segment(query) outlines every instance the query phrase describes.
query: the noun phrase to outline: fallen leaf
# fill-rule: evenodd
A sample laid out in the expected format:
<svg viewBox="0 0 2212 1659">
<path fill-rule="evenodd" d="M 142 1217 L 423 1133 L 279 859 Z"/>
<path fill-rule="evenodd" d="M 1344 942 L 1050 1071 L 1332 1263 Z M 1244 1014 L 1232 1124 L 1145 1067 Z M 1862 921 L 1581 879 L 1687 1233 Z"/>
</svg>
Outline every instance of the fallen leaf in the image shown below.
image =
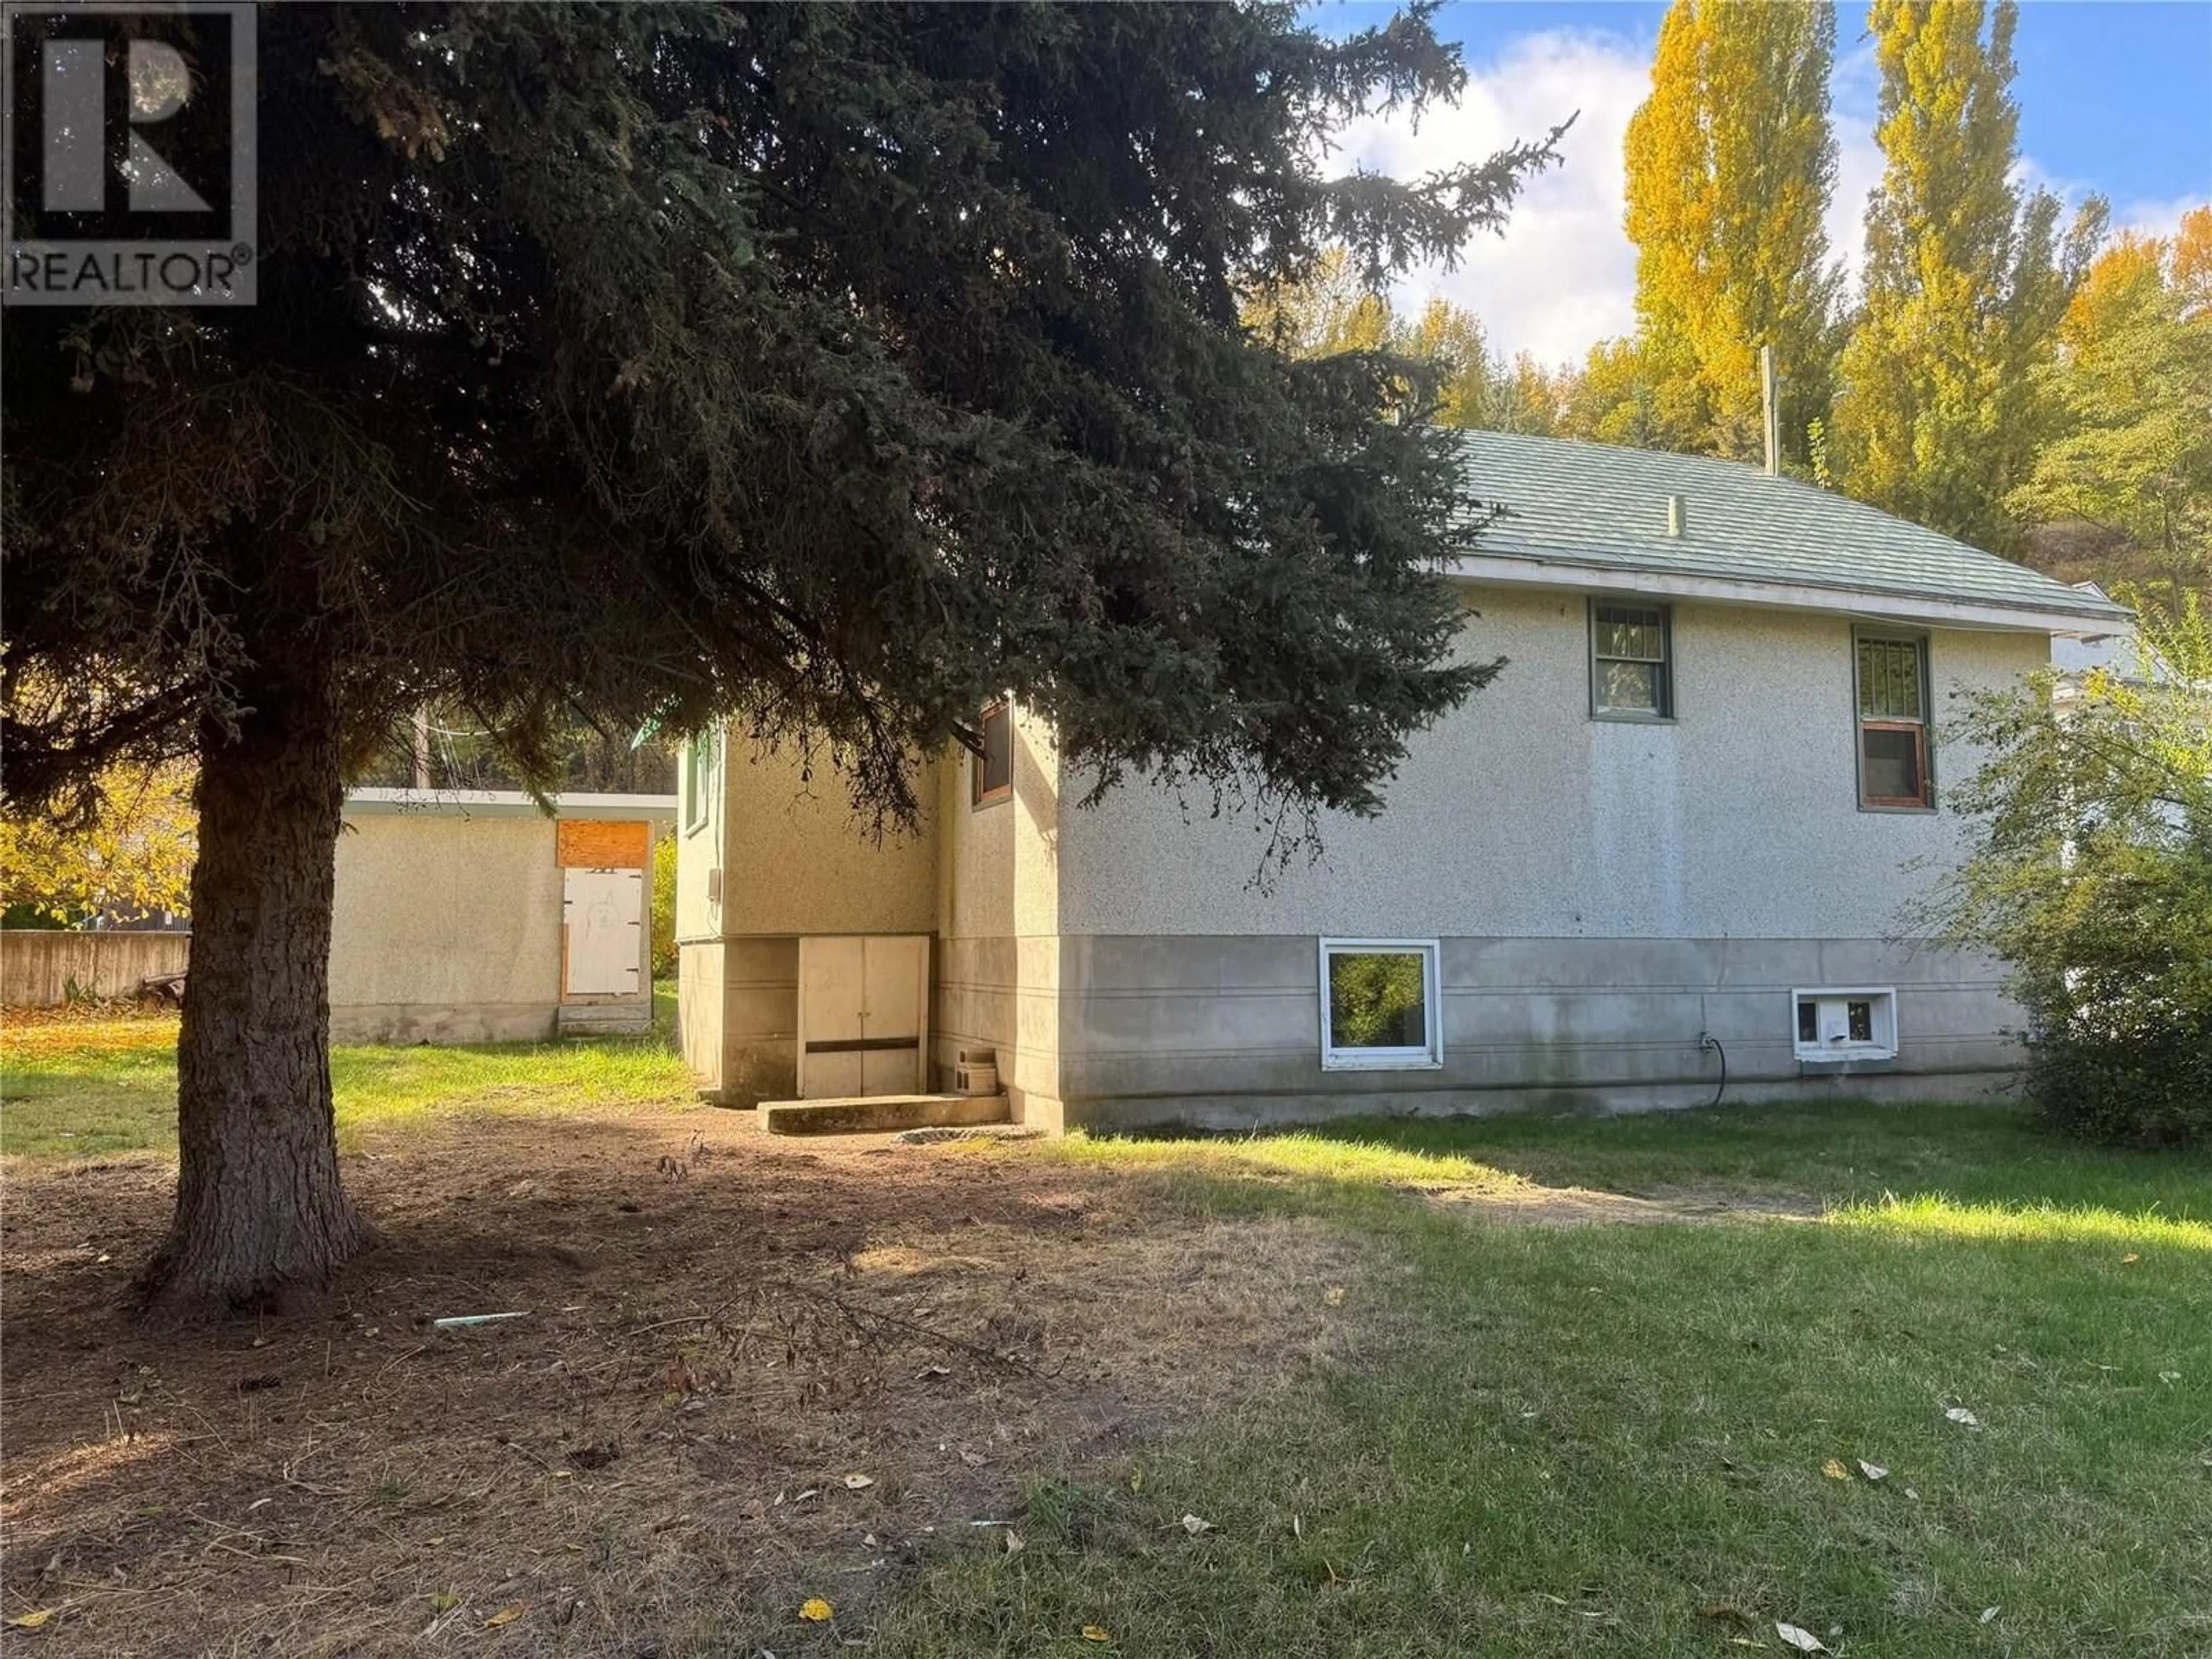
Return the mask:
<svg viewBox="0 0 2212 1659">
<path fill-rule="evenodd" d="M 1788 1645 L 1802 1652 L 1813 1653 L 1831 1651 L 1820 1638 L 1809 1632 L 1791 1624 L 1777 1621 L 1775 1627 L 1778 1636 Z"/>
<path fill-rule="evenodd" d="M 963 1448 L 959 1454 L 961 1461 L 969 1468 L 980 1468 L 987 1466 L 990 1461 L 988 1457 L 971 1449 Z"/>
<path fill-rule="evenodd" d="M 1129 1479 L 1129 1486 L 1133 1493 L 1142 1492 L 1145 1477 L 1141 1469 L 1132 1470 Z"/>
<path fill-rule="evenodd" d="M 2123 1265 L 2131 1265 L 2140 1262 L 2142 1258 L 2139 1253 L 2131 1252 L 2123 1255 L 2121 1259 Z"/>
<path fill-rule="evenodd" d="M 1702 1606 L 1698 1608 L 1699 1616 L 1709 1620 L 1731 1621 L 1747 1626 L 1753 1622 L 1751 1616 L 1735 1607 L 1723 1603 L 1713 1603 Z"/>
<path fill-rule="evenodd" d="M 1839 1460 L 1832 1457 L 1825 1462 L 1821 1471 L 1827 1479 L 1847 1482 L 1850 1477 L 1848 1470 Z"/>
<path fill-rule="evenodd" d="M 1095 1626 L 1085 1626 L 1081 1628 L 1080 1636 L 1085 1641 L 1098 1644 L 1109 1643 L 1111 1639 L 1109 1632 L 1104 1628 Z"/>
<path fill-rule="evenodd" d="M 1325 1289 L 1323 1299 L 1326 1305 L 1337 1306 L 1343 1304 L 1347 1291 L 1344 1286 L 1331 1286 Z"/>
<path fill-rule="evenodd" d="M 1887 1468 L 1869 1462 L 1864 1460 L 1858 1460 L 1858 1466 L 1865 1479 L 1870 1482 L 1878 1482 L 1885 1479 L 1890 1472 Z"/>
<path fill-rule="evenodd" d="M 1984 1625 L 1987 1625 L 1994 1621 L 1998 1616 L 2000 1610 L 1998 1606 L 1990 1606 L 1984 1609 L 1980 1614 L 1978 1622 Z"/>
<path fill-rule="evenodd" d="M 428 1599 L 429 1607 L 433 1613 L 442 1613 L 449 1611 L 459 1604 L 460 1598 L 457 1593 L 450 1591 L 442 1591 L 431 1594 Z"/>
<path fill-rule="evenodd" d="M 827 1622 L 834 1616 L 834 1608 L 831 1603 L 819 1596 L 809 1599 L 802 1604 L 798 1612 L 799 1618 L 808 1622 Z"/>
<path fill-rule="evenodd" d="M 931 1364 L 916 1374 L 916 1380 L 925 1380 L 933 1377 L 947 1376 L 951 1374 L 949 1367 L 942 1364 Z"/>
<path fill-rule="evenodd" d="M 1212 1529 L 1212 1524 L 1192 1513 L 1186 1513 L 1182 1518 L 1181 1523 L 1184 1530 L 1191 1535 L 1195 1536 Z"/>
<path fill-rule="evenodd" d="M 6 1620 L 7 1626 L 33 1630 L 40 1628 L 51 1620 L 55 1610 L 50 1607 L 26 1613 Z"/>
<path fill-rule="evenodd" d="M 1918 1501 L 1921 1494 L 1914 1488 L 1908 1486 L 1904 1489 L 1905 1497 L 1910 1500 Z"/>
<path fill-rule="evenodd" d="M 483 1627 L 487 1629 L 499 1628 L 513 1623 L 520 1617 L 525 1610 L 524 1604 L 517 1603 L 496 1612 L 485 1620 Z"/>
<path fill-rule="evenodd" d="M 2161 1370 L 2157 1374 L 2160 1381 L 2163 1383 L 2170 1384 L 2177 1382 L 2181 1380 L 2182 1373 L 2177 1370 Z"/>
<path fill-rule="evenodd" d="M 1972 1412 L 1962 1407 L 1954 1407 L 1946 1409 L 1944 1415 L 1949 1421 L 1966 1426 L 1978 1426 L 1978 1419 Z"/>
<path fill-rule="evenodd" d="M 1018 1532 L 1009 1528 L 1004 1534 L 1006 1553 L 1012 1555 L 1020 1553 L 1025 1547 L 1025 1541 Z"/>
<path fill-rule="evenodd" d="M 876 1484 L 873 1477 L 862 1474 L 848 1474 L 844 1479 L 843 1483 L 847 1489 L 855 1491 L 865 1489 Z"/>
</svg>

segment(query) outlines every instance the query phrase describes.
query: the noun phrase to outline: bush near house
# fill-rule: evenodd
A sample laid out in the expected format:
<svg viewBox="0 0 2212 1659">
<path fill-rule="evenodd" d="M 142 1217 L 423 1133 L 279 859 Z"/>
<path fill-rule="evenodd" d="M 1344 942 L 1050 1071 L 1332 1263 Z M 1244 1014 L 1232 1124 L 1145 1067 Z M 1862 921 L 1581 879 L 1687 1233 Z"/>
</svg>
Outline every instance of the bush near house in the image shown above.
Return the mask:
<svg viewBox="0 0 2212 1659">
<path fill-rule="evenodd" d="M 2033 1018 L 2028 1091 L 2054 1125 L 2094 1139 L 2150 1146 L 2212 1143 L 2212 623 L 2192 595 L 2174 616 L 2144 615 L 2140 672 L 2126 678 L 2099 669 L 2078 679 L 2045 672 L 2017 690 L 1970 698 L 1960 732 L 1990 755 L 1959 804 L 1983 819 L 1977 848 L 1947 891 L 1946 929 L 1954 939 L 1991 951 L 2012 964 L 2009 988 Z"/>
</svg>

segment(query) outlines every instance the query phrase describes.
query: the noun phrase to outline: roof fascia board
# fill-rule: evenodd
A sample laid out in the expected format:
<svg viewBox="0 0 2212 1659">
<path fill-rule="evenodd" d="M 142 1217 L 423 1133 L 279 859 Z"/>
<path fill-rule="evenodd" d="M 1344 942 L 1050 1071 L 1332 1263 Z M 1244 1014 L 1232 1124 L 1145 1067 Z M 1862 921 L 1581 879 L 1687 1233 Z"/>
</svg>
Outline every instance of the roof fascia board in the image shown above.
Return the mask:
<svg viewBox="0 0 2212 1659">
<path fill-rule="evenodd" d="M 1466 582 L 1494 586 L 1643 593 L 1772 609 L 1802 610 L 1972 629 L 2097 635 L 2124 630 L 2132 617 L 2124 609 L 2086 606 L 2079 612 L 1918 597 L 1852 588 L 1686 574 L 1622 565 L 1586 566 L 1543 560 L 1478 555 L 1461 557 L 1448 563 L 1446 574 Z"/>
<path fill-rule="evenodd" d="M 407 814 L 471 817 L 545 817 L 532 797 L 518 791 L 447 790 L 359 787 L 348 792 L 343 807 L 346 815 Z M 551 797 L 555 817 L 574 819 L 673 819 L 678 799 L 673 794 L 574 793 Z"/>
</svg>

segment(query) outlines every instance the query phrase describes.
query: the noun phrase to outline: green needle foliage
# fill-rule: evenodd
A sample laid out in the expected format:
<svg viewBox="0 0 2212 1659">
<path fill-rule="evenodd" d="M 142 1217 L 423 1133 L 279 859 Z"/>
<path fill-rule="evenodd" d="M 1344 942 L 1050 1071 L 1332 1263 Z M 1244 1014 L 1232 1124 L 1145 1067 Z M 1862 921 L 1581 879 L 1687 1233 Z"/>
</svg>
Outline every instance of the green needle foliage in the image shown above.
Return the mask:
<svg viewBox="0 0 2212 1659">
<path fill-rule="evenodd" d="M 11 310 L 5 315 L 8 795 L 82 814 L 112 761 L 195 756 L 201 781 L 192 992 L 181 1037 L 179 1220 L 154 1284 L 191 1303 L 238 1304 L 325 1277 L 368 1236 L 338 1194 L 321 1006 L 341 779 L 418 705 L 464 710 L 538 777 L 579 715 L 609 729 L 693 730 L 724 715 L 834 763 L 879 823 L 915 816 L 915 760 L 974 734 L 978 706 L 1011 688 L 1103 788 L 1133 773 L 1191 781 L 1288 811 L 1375 811 L 1407 733 L 1461 702 L 1495 670 L 1448 659 L 1461 617 L 1436 568 L 1455 549 L 1455 468 L 1415 366 L 1381 354 L 1298 362 L 1242 327 L 1238 298 L 1346 246 L 1370 286 L 1498 226 L 1542 141 L 1403 184 L 1320 170 L 1328 133 L 1362 110 L 1451 98 L 1464 73 L 1420 8 L 1336 41 L 1301 26 L 1293 8 L 659 4 L 278 6 L 259 15 L 259 303 L 233 310 Z"/>
</svg>

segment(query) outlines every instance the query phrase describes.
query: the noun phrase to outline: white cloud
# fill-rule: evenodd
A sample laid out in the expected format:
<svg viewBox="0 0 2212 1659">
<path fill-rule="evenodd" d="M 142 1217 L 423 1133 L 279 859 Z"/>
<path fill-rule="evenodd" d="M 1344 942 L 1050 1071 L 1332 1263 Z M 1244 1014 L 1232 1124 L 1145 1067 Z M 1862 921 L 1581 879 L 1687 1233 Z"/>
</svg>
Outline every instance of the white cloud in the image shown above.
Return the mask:
<svg viewBox="0 0 2212 1659">
<path fill-rule="evenodd" d="M 1577 110 L 1580 116 L 1561 145 L 1564 164 L 1529 180 L 1502 236 L 1477 238 L 1452 272 L 1435 268 L 1412 272 L 1394 297 L 1408 310 L 1437 292 L 1480 315 L 1494 346 L 1510 354 L 1525 348 L 1547 363 L 1580 360 L 1595 341 L 1632 331 L 1635 253 L 1624 229 L 1626 125 L 1649 90 L 1650 46 L 1612 32 L 1564 29 L 1520 35 L 1496 58 L 1470 62 L 1468 86 L 1457 107 L 1431 110 L 1417 129 L 1404 115 L 1361 119 L 1340 135 L 1336 161 L 1407 178 L 1490 155 L 1518 139 L 1534 139 Z M 1833 82 L 1832 119 L 1838 152 L 1837 180 L 1826 220 L 1832 257 L 1842 263 L 1853 295 L 1863 255 L 1864 207 L 1884 168 L 1874 133 L 1880 76 L 1871 43 L 1862 39 L 1839 52 Z M 2202 197 L 2113 204 L 2112 228 L 2166 236 Z M 2072 209 L 2087 191 L 2022 157 L 2014 172 L 2019 181 L 2053 187 Z"/>
<path fill-rule="evenodd" d="M 1559 29 L 1521 36 L 1495 61 L 1471 63 L 1465 92 L 1456 108 L 1432 108 L 1417 129 L 1403 115 L 1363 119 L 1340 136 L 1337 161 L 1405 178 L 1487 156 L 1520 139 L 1535 139 L 1579 110 L 1579 118 L 1560 144 L 1565 163 L 1529 180 L 1502 237 L 1482 236 L 1470 245 L 1455 271 L 1417 271 L 1401 287 L 1400 302 L 1416 306 L 1431 293 L 1441 293 L 1480 315 L 1494 344 L 1510 352 L 1525 348 L 1547 362 L 1579 358 L 1597 338 L 1629 331 L 1633 326 L 1634 252 L 1623 228 L 1625 127 L 1649 88 L 1649 48 L 1611 33 Z"/>
<path fill-rule="evenodd" d="M 2189 211 L 2212 204 L 2212 197 L 2200 192 L 2166 200 L 2139 200 L 2112 204 L 2112 227 L 2115 234 L 2126 230 L 2148 237 L 2167 238 L 2178 233 L 2180 219 Z"/>
</svg>

